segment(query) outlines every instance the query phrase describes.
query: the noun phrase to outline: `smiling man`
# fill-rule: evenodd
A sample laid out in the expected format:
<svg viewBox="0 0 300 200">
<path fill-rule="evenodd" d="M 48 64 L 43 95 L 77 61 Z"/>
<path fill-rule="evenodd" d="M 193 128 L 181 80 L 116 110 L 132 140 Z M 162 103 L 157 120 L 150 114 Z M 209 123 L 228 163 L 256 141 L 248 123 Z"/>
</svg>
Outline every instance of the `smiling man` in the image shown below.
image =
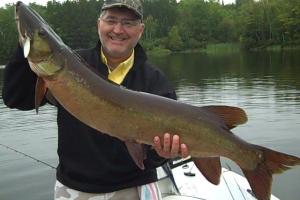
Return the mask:
<svg viewBox="0 0 300 200">
<path fill-rule="evenodd" d="M 188 150 L 185 144 L 181 144 L 178 135 L 172 135 L 168 133 L 158 133 L 153 140 L 153 146 L 146 146 L 147 157 L 144 161 L 145 169 L 140 169 L 131 158 L 123 141 L 92 129 L 78 120 L 65 110 L 59 103 L 52 99 L 51 103 L 57 107 L 58 145 L 59 164 L 57 168 L 57 179 L 55 187 L 55 199 L 84 200 L 94 199 L 127 200 L 141 199 L 146 200 L 160 199 L 161 195 L 156 183 L 157 179 L 156 168 L 162 165 L 169 159 L 180 155 L 184 157 L 188 156 Z M 147 57 L 139 42 L 144 30 L 142 3 L 138 0 L 106 0 L 103 5 L 100 16 L 97 23 L 98 27 L 99 41 L 95 48 L 77 51 L 96 73 L 103 76 L 116 83 L 124 86 L 129 89 L 146 92 L 170 98 L 176 99 L 176 93 L 161 71 L 148 62 Z M 9 107 L 24 110 L 35 109 L 34 99 L 35 91 L 36 75 L 31 71 L 27 59 L 23 57 L 23 48 L 19 45 L 15 55 L 6 66 L 4 74 L 3 99 L 5 104 Z"/>
<path fill-rule="evenodd" d="M 100 40 L 102 44 L 102 49 L 104 54 L 108 59 L 109 65 L 113 65 L 113 69 L 120 63 L 129 58 L 133 54 L 133 50 L 136 45 L 141 37 L 144 30 L 144 25 L 142 22 L 141 10 L 136 12 L 132 12 L 132 11 L 126 8 L 117 6 L 122 4 L 114 4 L 110 5 L 108 4 L 103 5 L 103 10 L 98 20 L 98 31 Z"/>
</svg>

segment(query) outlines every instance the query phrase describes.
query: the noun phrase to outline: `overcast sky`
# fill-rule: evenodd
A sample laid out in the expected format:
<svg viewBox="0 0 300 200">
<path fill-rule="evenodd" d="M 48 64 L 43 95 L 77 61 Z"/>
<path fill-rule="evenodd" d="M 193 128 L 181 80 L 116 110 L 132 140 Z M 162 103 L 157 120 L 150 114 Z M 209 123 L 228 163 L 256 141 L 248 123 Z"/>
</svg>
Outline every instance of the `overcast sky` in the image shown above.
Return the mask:
<svg viewBox="0 0 300 200">
<path fill-rule="evenodd" d="M 19 0 L 21 1 L 26 4 L 34 2 L 37 2 L 37 4 L 42 5 L 46 5 L 46 3 L 50 0 Z M 17 2 L 18 0 L 0 0 L 0 7 L 2 7 L 6 4 L 12 4 Z M 64 0 L 58 0 L 56 1 L 60 1 L 60 2 Z"/>
<path fill-rule="evenodd" d="M 38 2 L 36 3 L 42 5 L 46 5 L 46 3 L 50 0 L 22 0 L 22 2 L 27 4 L 31 2 Z M 6 4 L 12 4 L 18 1 L 16 0 L 0 0 L 0 7 L 2 7 Z M 235 0 L 224 0 L 224 3 L 226 4 L 230 3 L 228 4 L 235 2 Z M 63 0 L 56 0 L 59 1 L 65 1 Z"/>
</svg>

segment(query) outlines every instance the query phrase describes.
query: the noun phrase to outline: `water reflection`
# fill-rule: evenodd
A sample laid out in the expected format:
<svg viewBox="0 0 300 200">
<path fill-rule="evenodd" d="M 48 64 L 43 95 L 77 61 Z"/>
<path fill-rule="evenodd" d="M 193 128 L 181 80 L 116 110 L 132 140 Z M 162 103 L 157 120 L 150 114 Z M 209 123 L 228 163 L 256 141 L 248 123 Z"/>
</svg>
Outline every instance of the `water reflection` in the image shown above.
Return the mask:
<svg viewBox="0 0 300 200">
<path fill-rule="evenodd" d="M 272 53 L 268 52 L 264 53 L 260 52 L 248 53 L 239 53 L 227 55 L 208 55 L 203 53 L 185 54 L 170 55 L 166 57 L 151 57 L 151 59 L 163 69 L 175 83 L 181 83 L 182 80 L 203 87 L 207 83 L 206 80 L 220 80 L 228 78 L 242 78 L 246 81 L 243 83 L 250 87 L 256 83 L 252 81 L 256 79 L 264 80 L 273 79 L 278 87 L 282 86 L 290 86 L 299 90 L 300 88 L 300 83 L 295 77 L 300 70 L 299 67 L 299 51 L 292 51 L 294 52 L 282 53 Z"/>
</svg>

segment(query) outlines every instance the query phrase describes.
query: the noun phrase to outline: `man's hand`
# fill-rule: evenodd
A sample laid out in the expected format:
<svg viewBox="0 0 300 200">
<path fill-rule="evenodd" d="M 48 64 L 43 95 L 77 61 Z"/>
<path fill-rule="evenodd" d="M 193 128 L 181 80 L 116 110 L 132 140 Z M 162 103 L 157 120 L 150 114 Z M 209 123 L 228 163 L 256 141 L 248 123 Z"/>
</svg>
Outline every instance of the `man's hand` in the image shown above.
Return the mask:
<svg viewBox="0 0 300 200">
<path fill-rule="evenodd" d="M 185 158 L 189 156 L 189 152 L 187 147 L 186 144 L 182 143 L 180 143 L 180 137 L 177 135 L 172 135 L 168 133 L 166 133 L 165 132 L 164 137 L 162 142 L 159 136 L 154 137 L 154 148 L 158 154 L 160 156 L 167 159 L 174 158 L 180 156 L 183 158 Z"/>
</svg>

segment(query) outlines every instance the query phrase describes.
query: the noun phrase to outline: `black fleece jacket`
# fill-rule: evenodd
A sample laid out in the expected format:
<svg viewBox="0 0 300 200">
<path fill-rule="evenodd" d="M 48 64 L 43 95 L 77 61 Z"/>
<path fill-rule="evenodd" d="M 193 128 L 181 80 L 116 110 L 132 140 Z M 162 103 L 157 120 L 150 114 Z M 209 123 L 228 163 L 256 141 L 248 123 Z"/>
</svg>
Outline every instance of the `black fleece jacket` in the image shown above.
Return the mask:
<svg viewBox="0 0 300 200">
<path fill-rule="evenodd" d="M 166 160 L 158 156 L 148 145 L 147 160 L 144 161 L 146 169 L 141 171 L 135 164 L 129 154 L 124 143 L 120 140 L 99 132 L 89 127 L 78 120 L 65 110 L 61 105 L 57 104 L 58 146 L 59 165 L 57 167 L 57 179 L 62 183 L 71 188 L 84 192 L 103 193 L 115 191 L 130 187 L 146 184 L 157 180 L 156 167 L 164 163 Z M 6 66 L 4 71 L 3 98 L 5 104 L 11 108 L 16 108 L 20 110 L 27 110 L 34 109 L 34 100 L 36 76 L 30 69 L 26 58 L 24 58 L 22 49 L 19 45 L 15 54 Z M 150 64 L 142 47 L 138 44 L 135 49 L 135 60 L 134 65 L 125 78 L 122 85 L 129 89 L 146 92 L 171 98 L 176 99 L 176 95 L 174 90 L 165 77 L 162 72 Z M 101 45 L 99 42 L 95 48 L 87 49 L 78 51 L 85 61 L 100 74 L 107 77 L 108 73 L 107 67 L 101 62 L 100 51 Z"/>
</svg>

